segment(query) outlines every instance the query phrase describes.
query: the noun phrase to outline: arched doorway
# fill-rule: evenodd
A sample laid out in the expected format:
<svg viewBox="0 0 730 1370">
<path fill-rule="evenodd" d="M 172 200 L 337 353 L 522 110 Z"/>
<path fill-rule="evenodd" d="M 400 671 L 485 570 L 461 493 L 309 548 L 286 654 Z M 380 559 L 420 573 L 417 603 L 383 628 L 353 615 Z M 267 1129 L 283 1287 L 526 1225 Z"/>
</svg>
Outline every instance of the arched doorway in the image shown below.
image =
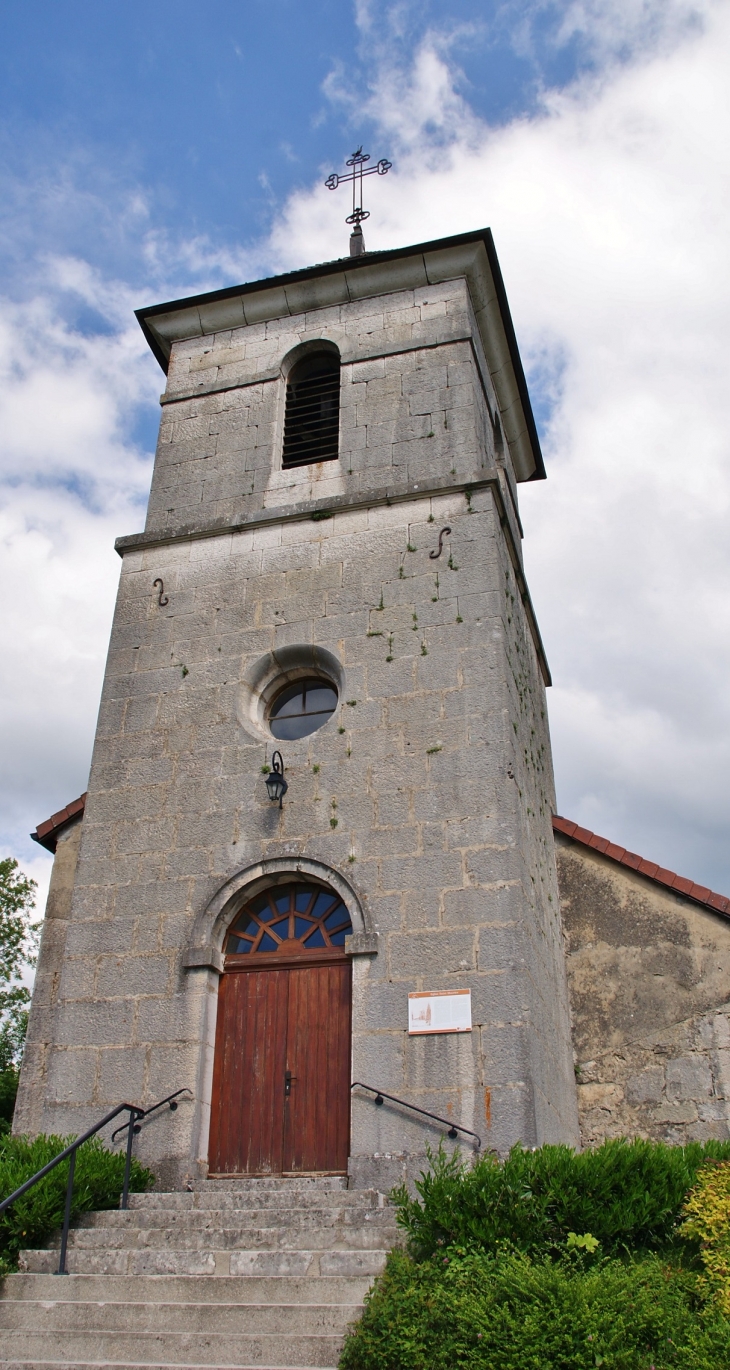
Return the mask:
<svg viewBox="0 0 730 1370">
<path fill-rule="evenodd" d="M 240 906 L 224 941 L 224 968 L 220 980 L 211 1115 L 209 1174 L 255 1174 L 346 1173 L 349 1148 L 349 1114 L 351 1010 L 351 963 L 344 949 L 345 937 L 353 930 L 349 914 L 340 896 L 320 883 L 291 880 L 270 885 Z"/>
</svg>

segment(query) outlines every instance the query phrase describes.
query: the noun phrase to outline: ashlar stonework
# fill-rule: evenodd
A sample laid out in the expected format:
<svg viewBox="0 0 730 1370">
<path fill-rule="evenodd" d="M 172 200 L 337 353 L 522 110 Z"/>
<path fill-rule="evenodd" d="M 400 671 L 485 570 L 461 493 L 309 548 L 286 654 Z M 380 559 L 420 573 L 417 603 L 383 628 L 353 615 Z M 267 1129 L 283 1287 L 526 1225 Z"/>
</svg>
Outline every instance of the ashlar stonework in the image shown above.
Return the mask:
<svg viewBox="0 0 730 1370">
<path fill-rule="evenodd" d="M 42 959 L 53 979 L 39 975 L 16 1120 L 18 1130 L 77 1132 L 123 1098 L 147 1104 L 184 1085 L 193 1097 L 141 1133 L 138 1153 L 172 1187 L 206 1172 L 218 991 L 225 933 L 244 893 L 273 878 L 307 876 L 340 893 L 352 920 L 352 1076 L 473 1129 L 495 1149 L 579 1139 L 568 996 L 551 821 L 555 805 L 545 694 L 549 675 L 522 568 L 517 483 L 542 474 L 539 448 L 490 234 L 484 233 L 327 266 L 140 313 L 149 340 L 168 373 L 146 531 L 118 541 L 122 567 L 74 882 L 60 938 L 47 918 Z M 341 355 L 339 459 L 285 470 L 280 466 L 286 366 L 324 340 Z M 384 1187 L 422 1167 L 425 1151 L 444 1131 L 356 1093 L 351 1104 L 350 1183 Z M 275 750 L 265 711 L 277 683 L 310 673 L 325 675 L 338 690 L 338 708 L 323 728 L 282 744 L 288 790 L 281 809 L 268 801 L 262 773 Z M 408 992 L 471 989 L 473 1031 L 411 1038 L 407 1030 Z"/>
</svg>

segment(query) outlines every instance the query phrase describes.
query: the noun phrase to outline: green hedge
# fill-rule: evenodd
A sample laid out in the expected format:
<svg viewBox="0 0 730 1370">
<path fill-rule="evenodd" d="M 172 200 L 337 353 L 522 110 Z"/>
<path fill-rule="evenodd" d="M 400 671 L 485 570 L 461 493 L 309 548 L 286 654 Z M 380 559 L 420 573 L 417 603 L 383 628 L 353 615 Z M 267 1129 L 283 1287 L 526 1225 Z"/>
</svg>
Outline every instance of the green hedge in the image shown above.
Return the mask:
<svg viewBox="0 0 730 1370">
<path fill-rule="evenodd" d="M 441 1151 L 430 1157 L 431 1169 L 417 1182 L 415 1199 L 403 1187 L 393 1192 L 399 1222 L 408 1238 L 408 1252 L 394 1251 L 367 1300 L 363 1318 L 348 1337 L 341 1362 L 342 1370 L 577 1370 L 730 1370 L 730 1323 L 703 1288 L 699 1243 L 683 1240 L 679 1230 L 684 1202 L 703 1162 L 730 1159 L 730 1142 L 674 1147 L 643 1141 L 615 1140 L 578 1154 L 564 1146 L 546 1146 L 532 1153 L 515 1147 L 503 1164 L 485 1156 L 470 1167 Z"/>
<path fill-rule="evenodd" d="M 591 1233 L 601 1244 L 601 1257 L 667 1250 L 676 1242 L 676 1225 L 682 1203 L 703 1161 L 730 1159 L 730 1143 L 711 1142 L 677 1147 L 646 1141 L 609 1140 L 596 1149 L 577 1153 L 565 1146 L 545 1146 L 534 1152 L 515 1147 L 503 1164 L 484 1156 L 470 1169 L 455 1154 L 449 1158 L 442 1151 L 430 1157 L 431 1168 L 417 1183 L 418 1198 L 412 1199 L 403 1187 L 391 1196 L 399 1206 L 398 1221 L 407 1233 L 410 1252 L 422 1260 L 453 1244 L 488 1250 L 504 1239 L 519 1250 L 538 1255 L 563 1251 L 569 1233 Z"/>
<path fill-rule="evenodd" d="M 650 1255 L 636 1262 L 604 1261 L 588 1269 L 580 1253 L 565 1252 L 560 1258 L 533 1259 L 521 1252 L 461 1253 L 452 1249 L 449 1254 L 418 1263 L 403 1252 L 391 1252 L 386 1269 L 368 1298 L 361 1322 L 347 1339 L 340 1363 L 342 1370 L 456 1370 L 457 1366 L 485 1370 L 674 1370 L 727 1370 L 730 1365 L 730 1320 L 703 1305 L 696 1292 L 696 1276 Z"/>
<path fill-rule="evenodd" d="M 0 1137 L 10 1132 L 19 1082 L 19 1073 L 11 1066 L 5 1069 L 0 1069 Z"/>
<path fill-rule="evenodd" d="M 41 1246 L 63 1222 L 69 1162 L 62 1163 L 0 1216 L 0 1261 L 6 1270 L 15 1266 L 19 1250 Z M 125 1154 L 108 1151 L 98 1139 L 92 1139 L 78 1149 L 75 1170 L 72 1213 L 74 1217 L 83 1212 L 118 1207 L 123 1186 Z M 0 1136 L 0 1200 L 8 1196 L 68 1145 L 74 1139 L 50 1135 L 42 1135 L 31 1141 L 23 1137 Z M 154 1175 L 133 1159 L 130 1181 L 131 1191 L 144 1191 L 154 1182 Z"/>
</svg>

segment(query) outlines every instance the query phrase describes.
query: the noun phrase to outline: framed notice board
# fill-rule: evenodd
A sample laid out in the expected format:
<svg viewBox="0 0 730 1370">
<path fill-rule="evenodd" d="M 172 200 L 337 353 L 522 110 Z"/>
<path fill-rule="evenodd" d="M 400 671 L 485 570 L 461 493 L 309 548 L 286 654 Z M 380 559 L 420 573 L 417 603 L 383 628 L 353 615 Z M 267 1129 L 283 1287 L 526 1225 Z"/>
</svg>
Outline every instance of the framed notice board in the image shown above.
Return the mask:
<svg viewBox="0 0 730 1370">
<path fill-rule="evenodd" d="M 472 1028 L 471 1007 L 471 990 L 457 990 L 456 991 L 420 992 L 409 994 L 409 1035 L 470 1032 Z"/>
</svg>

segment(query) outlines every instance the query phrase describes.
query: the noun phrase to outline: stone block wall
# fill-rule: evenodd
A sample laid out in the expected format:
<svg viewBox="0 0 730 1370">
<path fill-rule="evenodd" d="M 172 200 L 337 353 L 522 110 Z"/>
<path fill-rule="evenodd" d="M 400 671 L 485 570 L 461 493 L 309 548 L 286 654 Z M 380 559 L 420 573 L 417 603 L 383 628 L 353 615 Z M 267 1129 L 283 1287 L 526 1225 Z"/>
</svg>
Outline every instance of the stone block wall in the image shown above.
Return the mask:
<svg viewBox="0 0 730 1370">
<path fill-rule="evenodd" d="M 534 764 L 548 731 L 534 729 L 527 695 L 541 693 L 535 647 L 520 620 L 523 605 L 507 596 L 502 532 L 489 487 L 467 499 L 460 493 L 247 532 L 128 553 L 125 558 L 90 782 L 71 928 L 67 940 L 45 1117 L 45 1127 L 69 1131 L 128 1094 L 149 1102 L 184 1084 L 194 1089 L 196 1105 L 178 1110 L 168 1144 L 187 1153 L 189 1164 L 205 1155 L 204 1124 L 216 982 L 210 970 L 185 971 L 182 961 L 195 917 L 233 872 L 265 857 L 315 857 L 353 882 L 380 933 L 380 951 L 356 961 L 353 1075 L 461 1121 L 501 1150 L 519 1137 L 530 1143 L 571 1132 L 571 1099 L 565 1088 L 567 1033 L 559 993 L 542 994 L 541 977 L 556 960 L 549 882 L 541 853 L 549 820 L 550 772 Z M 281 812 L 268 802 L 260 770 L 272 748 L 252 731 L 241 703 L 241 682 L 249 662 L 286 645 L 317 642 L 342 662 L 345 685 L 336 717 L 311 737 L 283 746 L 290 790 Z M 409 1039 L 406 1030 L 409 989 L 472 988 L 476 1028 L 469 1037 Z M 355 1104 L 353 1155 L 422 1155 L 424 1128 L 362 1101 Z M 520 667 L 508 683 L 504 643 L 509 636 Z M 429 558 L 446 523 L 453 528 L 438 563 Z M 151 1127 L 141 1140 L 160 1165 L 159 1136 Z M 170 604 L 161 609 L 151 582 L 162 574 Z M 546 1103 L 535 1097 L 537 1065 Z"/>
<path fill-rule="evenodd" d="M 342 495 L 353 496 L 393 485 L 447 478 L 470 479 L 495 465 L 496 398 L 479 340 L 464 280 L 456 280 L 230 330 L 176 344 L 172 353 L 146 525 L 149 532 L 233 520 L 262 509 Z M 284 471 L 280 468 L 285 385 L 281 363 L 295 346 L 318 339 L 333 341 L 342 352 L 340 460 Z M 499 464 L 510 463 L 501 446 Z"/>
<path fill-rule="evenodd" d="M 21 1081 L 15 1108 L 14 1129 L 16 1133 L 34 1135 L 43 1129 L 44 1100 L 48 1087 L 49 1057 L 53 1041 L 60 983 L 64 966 L 66 943 L 83 819 L 79 817 L 63 828 L 58 837 L 45 911 L 22 1067 Z"/>
<path fill-rule="evenodd" d="M 554 846 L 552 838 L 552 815 L 556 806 L 545 689 L 523 605 L 520 586 L 503 541 L 500 564 L 507 701 L 505 723 L 511 755 L 506 768 L 518 833 L 515 854 L 520 864 L 520 897 L 530 912 L 524 923 L 523 969 L 529 989 L 525 988 L 523 1007 L 531 1024 L 529 1076 L 534 1092 L 535 1131 L 528 1144 L 575 1139 L 566 1137 L 565 1118 L 575 1114 L 575 1084 L 571 1067 L 570 1016 Z"/>
<path fill-rule="evenodd" d="M 353 1076 L 453 1119 L 496 1148 L 578 1137 L 551 827 L 553 796 L 544 688 L 546 668 L 521 569 L 513 477 L 503 447 L 464 280 L 174 344 L 146 537 L 127 540 L 95 744 L 77 873 L 45 1076 L 27 1080 L 43 1130 L 78 1131 L 125 1096 L 148 1104 L 185 1085 L 193 1099 L 143 1129 L 138 1151 L 168 1184 L 205 1170 L 217 992 L 215 959 L 188 955 L 202 913 L 237 874 L 264 861 L 313 861 L 349 883 L 364 918 L 354 941 Z M 340 461 L 290 472 L 277 469 L 283 402 L 281 362 L 292 346 L 316 335 L 339 343 L 343 359 Z M 261 774 L 275 744 L 258 722 L 252 699 L 263 665 L 317 650 L 335 663 L 341 692 L 337 712 L 319 732 L 282 745 L 289 789 L 281 811 L 269 803 Z M 404 1112 L 354 1099 L 351 1170 L 354 1182 L 387 1185 L 422 1165 L 425 1145 L 441 1136 Z M 475 1030 L 462 1036 L 408 1038 L 408 992 L 471 988 Z M 154 580 L 163 578 L 167 603 L 161 606 Z"/>
<path fill-rule="evenodd" d="M 730 920 L 561 835 L 556 835 L 561 904 L 565 928 L 582 1144 L 594 1145 L 608 1137 L 638 1135 L 674 1143 L 730 1137 Z"/>
</svg>

